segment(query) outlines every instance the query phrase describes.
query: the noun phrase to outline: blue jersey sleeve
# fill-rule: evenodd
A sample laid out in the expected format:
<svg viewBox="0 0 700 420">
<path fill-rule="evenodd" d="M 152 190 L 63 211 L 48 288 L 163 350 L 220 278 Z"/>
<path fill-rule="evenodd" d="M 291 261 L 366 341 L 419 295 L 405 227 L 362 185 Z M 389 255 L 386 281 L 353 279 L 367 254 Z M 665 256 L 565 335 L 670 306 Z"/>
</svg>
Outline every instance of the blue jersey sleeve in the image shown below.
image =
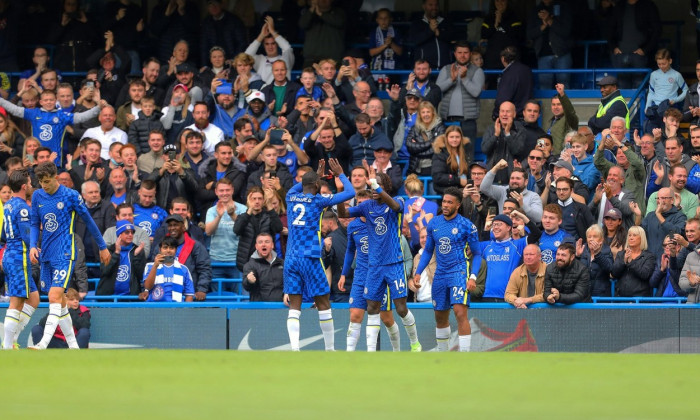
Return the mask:
<svg viewBox="0 0 700 420">
<path fill-rule="evenodd" d="M 155 264 L 151 262 L 146 264 L 141 282 L 142 286 L 145 281 L 154 265 Z"/>
<path fill-rule="evenodd" d="M 296 184 L 287 192 L 287 197 L 288 197 L 293 194 L 297 194 L 302 192 L 303 191 L 303 187 L 301 182 L 300 182 Z"/>
<path fill-rule="evenodd" d="M 347 244 L 346 251 L 342 270 L 341 275 L 346 276 L 350 269 L 355 256 L 356 251 L 356 247 L 353 233 L 349 233 Z"/>
<path fill-rule="evenodd" d="M 22 241 L 28 244 L 31 242 L 31 236 L 30 234 L 31 230 L 30 213 L 31 209 L 27 206 L 23 206 L 19 212 L 20 218 L 19 216 L 18 221 L 19 229 Z"/>
<path fill-rule="evenodd" d="M 478 231 L 475 225 L 470 221 L 468 221 L 469 229 L 467 240 L 471 252 L 473 256 L 471 266 L 471 274 L 477 275 L 478 271 L 479 272 L 482 260 L 481 255 L 482 255 L 481 246 L 479 240 Z"/>
<path fill-rule="evenodd" d="M 366 207 L 368 206 L 369 200 L 368 200 L 348 209 L 348 214 L 349 212 L 350 217 L 361 217 L 366 215 L 365 210 Z"/>
<path fill-rule="evenodd" d="M 31 209 L 30 232 L 30 248 L 36 248 L 37 246 L 39 236 L 40 224 L 40 218 L 38 208 L 35 204 Z M 32 203 L 36 203 L 37 191 L 35 191 L 32 196 Z"/>
<path fill-rule="evenodd" d="M 190 271 L 185 265 L 180 265 L 184 269 L 183 274 L 183 295 L 189 295 L 191 296 L 195 294 L 195 290 Z"/>
<path fill-rule="evenodd" d="M 106 244 L 99 229 L 93 219 L 83 201 L 81 197 L 76 193 L 70 197 L 72 197 L 73 210 L 80 216 L 86 225 L 88 230 L 92 235 L 100 250 L 103 250 L 107 248 Z"/>
<path fill-rule="evenodd" d="M 430 262 L 431 259 L 434 252 L 435 244 L 432 233 L 433 219 L 429 223 L 427 227 L 428 232 L 424 249 L 417 268 L 415 274 L 420 275 Z"/>
</svg>

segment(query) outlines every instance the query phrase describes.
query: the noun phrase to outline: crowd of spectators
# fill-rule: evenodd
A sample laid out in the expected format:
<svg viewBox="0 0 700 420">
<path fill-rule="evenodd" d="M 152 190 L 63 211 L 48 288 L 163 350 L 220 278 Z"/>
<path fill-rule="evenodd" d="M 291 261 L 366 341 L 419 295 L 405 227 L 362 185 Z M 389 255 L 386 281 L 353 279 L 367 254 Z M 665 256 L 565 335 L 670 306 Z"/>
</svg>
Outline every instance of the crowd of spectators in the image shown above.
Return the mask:
<svg viewBox="0 0 700 420">
<path fill-rule="evenodd" d="M 689 88 L 671 65 L 670 51 L 657 48 L 660 27 L 658 11 L 650 0 L 601 1 L 599 8 L 586 14 L 608 23 L 597 35 L 609 38 L 613 65 L 645 67 L 653 60 L 659 68 L 652 73 L 647 112 L 651 125 L 631 129 L 629 109 L 618 87 L 639 86 L 637 79 L 607 76 L 597 81 L 602 99 L 594 115 L 581 115 L 566 94 L 571 80 L 566 74 L 532 76 L 531 63 L 542 69 L 572 68 L 572 39 L 589 35 L 572 23 L 583 1 L 542 0 L 521 11 L 507 0 L 495 0 L 484 17 L 479 45 L 472 44 L 434 0 L 422 0 L 422 13 L 402 35 L 388 9 L 377 10 L 367 49 L 345 49 L 358 35 L 348 28 L 358 2 L 300 1 L 284 5 L 304 34 L 301 61 L 271 15 L 253 19 L 240 1 L 232 14 L 222 1 L 206 1 L 207 16 L 201 21 L 196 1 L 162 0 L 148 13 L 131 0 L 110 1 L 100 10 L 82 7 L 77 0 L 64 0 L 59 10 L 40 1 L 25 10 L 24 3 L 0 0 L 0 71 L 20 72 L 17 42 L 24 31 L 16 25 L 23 19 L 45 19 L 48 38 L 30 38 L 38 44 L 53 44 L 53 63 L 45 46 L 33 49 L 32 68 L 21 73 L 16 86 L 4 86 L 0 94 L 0 184 L 17 168 L 32 168 L 48 160 L 58 164 L 60 184 L 79 191 L 113 254 L 109 265 L 84 269 L 84 262 L 99 262 L 96 242 L 79 222 L 75 227 L 81 259 L 71 284 L 84 298 L 88 292 L 87 278 L 99 278 L 96 294 L 139 295 L 142 300 L 203 300 L 219 286 L 213 279 L 239 277 L 251 300 L 282 301 L 282 269 L 287 240 L 286 193 L 306 172 L 321 170 L 324 195 L 343 189 L 329 170 L 329 159 L 337 159 L 357 192 L 367 189 L 370 166 L 393 195 L 407 195 L 403 233 L 405 274 L 410 277 L 431 219 L 438 213 L 441 193 L 451 186 L 463 188 L 461 211 L 480 231 L 482 268 L 470 293 L 472 301 L 506 301 L 522 309 L 535 302 L 574 304 L 598 296 L 616 295 L 698 298 L 700 222 L 697 214 L 700 185 L 700 114 L 696 83 Z M 337 287 L 347 247 L 347 219 L 329 209 L 322 223 L 323 255 L 334 302 L 347 301 L 352 274 L 343 277 L 345 288 Z M 541 103 L 532 99 L 537 85 L 557 91 L 551 99 L 551 121 L 541 121 Z M 382 76 L 382 70 L 412 69 L 405 84 Z M 482 107 L 481 92 L 489 86 L 497 90 L 494 108 Z M 87 74 L 73 85 L 61 74 L 77 71 Z M 477 121 L 485 115 L 494 121 L 482 132 L 477 131 Z M 414 299 L 430 302 L 429 288 L 421 287 Z M 475 160 L 477 138 L 487 161 Z M 502 69 L 498 78 L 485 77 L 484 69 Z M 298 81 L 290 73 L 301 62 Z M 146 39 L 156 40 L 146 56 Z M 688 133 L 681 132 L 681 123 L 691 123 Z M 432 281 L 427 269 L 420 283 Z"/>
</svg>

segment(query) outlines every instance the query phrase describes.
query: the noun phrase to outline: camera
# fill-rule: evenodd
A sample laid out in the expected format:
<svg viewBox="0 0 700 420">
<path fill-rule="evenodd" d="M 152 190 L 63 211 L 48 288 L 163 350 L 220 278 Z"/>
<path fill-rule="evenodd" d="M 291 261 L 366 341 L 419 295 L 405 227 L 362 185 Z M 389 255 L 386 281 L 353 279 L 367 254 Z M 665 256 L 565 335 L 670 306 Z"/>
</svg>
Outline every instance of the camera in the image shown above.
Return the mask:
<svg viewBox="0 0 700 420">
<path fill-rule="evenodd" d="M 166 145 L 163 149 L 164 153 L 166 153 L 168 157 L 169 160 L 172 161 L 176 160 L 177 156 L 177 147 L 174 145 Z"/>
</svg>

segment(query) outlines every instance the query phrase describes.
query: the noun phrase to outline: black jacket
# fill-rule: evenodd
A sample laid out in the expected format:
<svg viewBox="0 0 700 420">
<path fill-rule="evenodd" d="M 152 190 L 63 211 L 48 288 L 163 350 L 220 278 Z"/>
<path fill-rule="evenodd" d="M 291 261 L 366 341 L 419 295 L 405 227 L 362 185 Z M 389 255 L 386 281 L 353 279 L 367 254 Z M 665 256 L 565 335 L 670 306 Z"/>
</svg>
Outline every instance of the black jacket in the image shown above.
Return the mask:
<svg viewBox="0 0 700 420">
<path fill-rule="evenodd" d="M 693 117 L 690 111 L 690 107 L 696 107 L 700 106 L 700 98 L 698 94 L 698 81 L 690 86 L 684 102 L 683 109 L 683 122 L 690 122 L 697 125 L 700 121 L 700 117 Z"/>
<path fill-rule="evenodd" d="M 238 216 L 233 229 L 234 233 L 239 236 L 239 241 L 236 260 L 236 264 L 239 271 L 243 272 L 245 263 L 248 261 L 255 250 L 255 240 L 258 234 L 264 232 L 270 233 L 273 236 L 282 231 L 283 227 L 282 223 L 277 213 L 273 211 L 263 210 L 260 214 L 252 216 L 246 212 Z"/>
<path fill-rule="evenodd" d="M 450 44 L 454 39 L 454 32 L 453 27 L 450 21 L 445 19 L 438 25 L 439 37 L 436 37 L 434 32 L 430 28 L 429 24 L 422 15 L 418 20 L 412 22 L 409 29 L 408 36 L 406 41 L 407 45 L 412 47 L 412 53 L 413 60 L 423 59 L 429 62 L 432 69 L 439 68 L 452 62 L 452 57 Z"/>
<path fill-rule="evenodd" d="M 286 111 L 283 115 L 288 115 L 295 107 L 296 98 L 296 94 L 300 88 L 301 85 L 293 81 L 288 81 L 286 85 L 286 90 L 284 96 L 284 102 L 287 106 Z M 276 96 L 274 92 L 274 82 L 263 87 L 261 91 L 265 96 L 267 105 L 271 104 L 273 100 L 276 100 Z"/>
<path fill-rule="evenodd" d="M 330 251 L 326 253 L 325 246 L 322 247 L 322 256 L 324 267 L 330 268 L 331 272 L 331 292 L 335 294 L 349 294 L 349 291 L 346 287 L 346 292 L 343 292 L 338 289 L 338 282 L 340 278 L 344 262 L 348 239 L 347 234 L 347 230 L 339 225 L 337 229 L 329 233 L 328 237 L 332 238 L 332 246 Z"/>
<path fill-rule="evenodd" d="M 148 144 L 149 133 L 153 130 L 157 130 L 165 132 L 163 125 L 160 120 L 162 113 L 154 110 L 154 111 L 150 117 L 145 116 L 142 111 L 138 111 L 138 119 L 132 122 L 128 129 L 128 141 L 136 146 L 138 150 L 138 154 L 147 153 L 151 150 Z"/>
<path fill-rule="evenodd" d="M 618 252 L 613 265 L 612 276 L 617 279 L 615 295 L 619 297 L 651 297 L 651 291 L 649 283 L 655 266 L 655 255 L 647 250 L 642 251 L 641 255 L 626 265 L 624 261 L 625 251 L 623 250 Z"/>
<path fill-rule="evenodd" d="M 109 228 L 115 226 L 116 222 L 115 209 L 109 199 L 104 199 L 96 206 L 88 209 L 100 232 L 103 233 Z M 88 262 L 99 261 L 99 250 L 96 242 L 92 235 L 88 233 L 85 223 L 80 217 L 76 217 L 75 223 L 74 232 L 83 239 L 86 247 L 90 247 L 90 250 L 86 249 L 86 255 L 91 256 Z"/>
<path fill-rule="evenodd" d="M 436 138 L 445 133 L 445 126 L 440 123 L 429 130 L 420 130 L 418 126 L 414 125 L 409 132 L 405 142 L 406 147 L 410 156 L 409 159 L 408 173 L 419 173 L 421 160 L 426 159 L 431 160 L 434 153 L 433 144 Z"/>
<path fill-rule="evenodd" d="M 285 190 L 285 194 L 294 184 L 294 180 L 287 166 L 277 161 L 275 172 L 276 170 L 276 175 L 280 182 L 280 186 Z M 246 195 L 248 190 L 255 186 L 262 187 L 262 184 L 260 178 L 265 174 L 265 166 L 261 165 L 259 169 L 249 174 L 247 182 Z"/>
<path fill-rule="evenodd" d="M 522 112 L 526 104 L 533 96 L 533 85 L 534 83 L 532 71 L 528 66 L 516 60 L 511 63 L 504 69 L 498 84 L 496 98 L 492 115 L 494 120 L 498 117 L 500 105 L 504 102 L 509 101 L 515 105 L 517 116 L 522 118 Z"/>
<path fill-rule="evenodd" d="M 183 175 L 178 175 L 175 181 L 175 187 L 177 190 L 177 196 L 171 196 L 170 192 L 171 174 L 166 170 L 161 177 L 160 169 L 155 169 L 148 178 L 157 183 L 157 192 L 156 201 L 158 206 L 164 209 L 168 208 L 171 201 L 178 196 L 187 198 L 192 204 L 195 196 L 198 190 L 199 186 L 193 171 L 189 168 L 184 170 Z"/>
<path fill-rule="evenodd" d="M 209 64 L 209 52 L 212 47 L 219 46 L 225 50 L 227 57 L 232 58 L 244 51 L 248 45 L 246 39 L 246 29 L 243 23 L 237 16 L 230 12 L 225 10 L 221 19 L 215 19 L 210 15 L 203 20 L 199 33 L 200 41 L 200 64 L 205 65 Z M 196 17 L 189 17 L 196 21 Z"/>
<path fill-rule="evenodd" d="M 551 288 L 556 288 L 559 292 L 560 296 L 556 303 L 570 304 L 586 302 L 590 300 L 590 281 L 588 268 L 578 260 L 574 259 L 569 266 L 561 269 L 554 262 L 547 267 L 545 274 L 544 299 L 551 294 Z"/>
<path fill-rule="evenodd" d="M 600 117 L 597 117 L 595 112 L 589 120 L 588 125 L 594 134 L 597 134 L 610 127 L 610 124 L 613 117 L 618 116 L 625 118 L 628 113 L 626 102 L 618 101 L 611 105 L 607 112 Z M 617 90 L 606 97 L 601 99 L 601 106 L 605 106 L 615 98 L 621 96 L 620 90 Z"/>
<path fill-rule="evenodd" d="M 461 186 L 460 177 L 461 174 L 452 171 L 447 163 L 447 158 L 450 156 L 446 149 L 442 149 L 439 153 L 434 153 L 432 161 L 432 169 L 433 187 L 438 195 L 442 195 L 445 189 L 452 186 L 459 187 Z"/>
<path fill-rule="evenodd" d="M 251 257 L 249 261 L 244 265 L 242 273 L 242 284 L 244 289 L 250 293 L 250 301 L 281 302 L 284 296 L 283 287 L 283 279 L 284 261 L 276 256 L 276 252 L 272 251 L 274 258 L 271 263 L 260 257 L 256 251 Z M 250 283 L 246 276 L 251 272 L 256 276 L 256 283 Z"/>
<path fill-rule="evenodd" d="M 115 245 L 110 245 L 108 249 L 111 255 L 110 261 L 107 265 L 101 264 L 101 273 L 100 280 L 96 288 L 95 295 L 113 295 L 116 281 L 119 273 L 120 259 L 120 253 L 115 253 Z M 142 292 L 141 281 L 143 278 L 146 262 L 146 258 L 145 251 L 141 250 L 140 254 L 135 254 L 137 247 L 135 243 L 130 250 L 129 255 L 131 266 L 129 284 L 129 295 L 137 295 Z"/>
<path fill-rule="evenodd" d="M 591 262 L 590 251 L 587 245 L 584 246 L 584 250 L 579 258 L 580 262 L 588 268 L 591 288 L 590 293 L 591 296 L 611 296 L 611 286 L 610 275 L 613 265 L 613 256 L 609 246 L 603 243 L 602 248 Z"/>
<path fill-rule="evenodd" d="M 661 34 L 661 24 L 660 17 L 656 4 L 650 0 L 639 0 L 634 7 L 635 9 L 635 22 L 636 28 L 644 35 L 644 40 L 641 47 L 644 51 L 646 57 L 652 57 L 656 51 L 658 42 Z M 611 52 L 618 47 L 623 35 L 624 29 L 624 22 L 625 8 L 628 6 L 626 1 L 620 1 L 613 10 L 612 15 L 610 33 L 610 37 L 608 40 L 608 46 Z"/>
<path fill-rule="evenodd" d="M 576 232 L 568 232 L 577 239 L 582 238 L 586 241 L 586 229 L 596 222 L 590 210 L 585 204 L 573 201 L 572 206 L 570 208 L 573 213 L 572 216 L 575 221 L 576 227 Z M 554 203 L 559 203 L 555 199 Z M 587 199 L 587 196 L 583 197 Z"/>
<path fill-rule="evenodd" d="M 201 205 L 197 208 L 204 209 L 208 209 L 217 198 L 213 188 L 210 190 L 204 188 L 210 182 L 216 183 L 217 179 L 217 163 L 216 159 L 211 159 L 206 165 L 200 167 L 200 174 L 199 191 L 197 195 L 198 200 Z M 245 173 L 236 168 L 232 161 L 226 169 L 224 177 L 232 181 L 234 189 L 234 200 L 238 202 L 245 203 L 246 181 L 247 177 Z"/>
<path fill-rule="evenodd" d="M 327 160 L 332 158 L 337 159 L 346 174 L 350 173 L 353 154 L 352 150 L 349 145 L 348 141 L 343 133 L 335 138 L 335 147 L 327 152 L 322 144 L 313 140 L 309 136 L 304 143 L 304 150 L 309 158 L 308 165 L 315 169 L 317 169 L 321 160 L 325 160 L 326 173 L 330 173 L 330 166 Z"/>
<path fill-rule="evenodd" d="M 525 129 L 522 123 L 518 121 L 514 121 L 509 136 L 502 129 L 499 136 L 495 136 L 495 129 L 493 124 L 489 124 L 484 133 L 481 146 L 483 151 L 488 157 L 487 163 L 490 168 L 502 159 L 505 159 L 509 164 L 508 170 L 502 170 L 497 173 L 495 179 L 495 183 L 501 185 L 507 185 L 509 181 L 509 175 L 512 171 L 515 156 L 520 156 L 525 145 L 526 137 Z"/>
</svg>

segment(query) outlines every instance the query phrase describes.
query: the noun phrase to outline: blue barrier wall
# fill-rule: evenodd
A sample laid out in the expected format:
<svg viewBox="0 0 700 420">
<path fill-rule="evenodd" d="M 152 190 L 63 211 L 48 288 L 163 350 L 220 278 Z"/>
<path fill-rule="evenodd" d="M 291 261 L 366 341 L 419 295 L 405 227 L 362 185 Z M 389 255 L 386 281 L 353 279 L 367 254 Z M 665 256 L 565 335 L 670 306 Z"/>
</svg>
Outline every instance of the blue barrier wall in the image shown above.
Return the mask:
<svg viewBox="0 0 700 420">
<path fill-rule="evenodd" d="M 572 308 L 540 306 L 529 310 L 508 309 L 501 304 L 482 304 L 469 310 L 473 351 L 606 352 L 665 353 L 700 353 L 700 311 L 698 306 L 626 304 L 610 305 L 576 305 Z M 289 349 L 286 327 L 287 310 L 279 304 L 162 304 L 128 303 L 106 304 L 92 304 L 91 348 L 131 348 L 136 347 L 186 349 L 285 350 Z M 316 310 L 307 308 L 301 312 L 301 347 L 305 350 L 323 350 L 323 343 Z M 434 313 L 428 305 L 416 305 L 412 307 L 424 352 L 435 348 Z M 334 311 L 336 350 L 344 350 L 349 316 L 347 305 L 336 305 Z M 29 331 L 47 311 L 46 307 L 40 307 L 19 341 L 23 348 L 28 344 Z M 387 335 L 383 327 L 380 334 L 380 350 L 392 350 Z M 399 319 L 402 351 L 410 349 L 408 339 Z M 452 319 L 451 347 L 457 346 L 456 325 Z M 364 327 L 357 350 L 365 350 Z"/>
</svg>

